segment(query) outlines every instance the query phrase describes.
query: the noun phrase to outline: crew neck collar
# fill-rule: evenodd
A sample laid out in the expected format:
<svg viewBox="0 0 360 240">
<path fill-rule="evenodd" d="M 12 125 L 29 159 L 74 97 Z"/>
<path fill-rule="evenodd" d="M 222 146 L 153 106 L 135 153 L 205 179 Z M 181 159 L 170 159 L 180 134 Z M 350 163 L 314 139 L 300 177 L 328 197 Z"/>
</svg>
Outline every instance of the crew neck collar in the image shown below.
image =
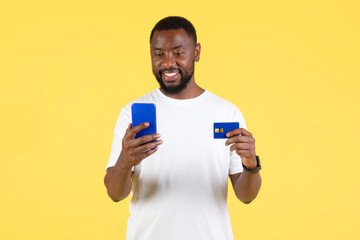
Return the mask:
<svg viewBox="0 0 360 240">
<path fill-rule="evenodd" d="M 158 99 L 162 100 L 164 102 L 175 104 L 183 105 L 188 104 L 192 104 L 204 101 L 208 95 L 209 92 L 206 90 L 204 90 L 204 92 L 198 96 L 194 98 L 184 99 L 177 99 L 169 97 L 162 93 L 160 89 L 159 88 L 155 90 L 156 95 L 160 98 Z"/>
</svg>

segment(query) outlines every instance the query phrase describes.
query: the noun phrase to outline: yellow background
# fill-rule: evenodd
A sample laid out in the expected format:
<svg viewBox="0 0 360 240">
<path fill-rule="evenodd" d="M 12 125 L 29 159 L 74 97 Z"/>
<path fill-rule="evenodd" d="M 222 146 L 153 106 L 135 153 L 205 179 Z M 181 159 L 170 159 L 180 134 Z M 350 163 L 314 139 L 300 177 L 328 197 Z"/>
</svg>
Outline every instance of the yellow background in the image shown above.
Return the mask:
<svg viewBox="0 0 360 240">
<path fill-rule="evenodd" d="M 1 106 L 0 145 L 1 171 L 0 177 L 1 221 L 0 239 L 125 239 L 129 199 L 114 204 L 107 196 L 103 181 L 112 141 L 115 124 L 121 108 L 129 102 L 159 87 L 151 71 L 149 51 L 149 34 L 155 23 L 167 15 L 183 15 L 195 24 L 202 47 L 200 62 L 196 64 L 196 81 L 204 88 L 236 104 L 244 115 L 248 128 L 256 138 L 256 153 L 261 156 L 263 185 L 257 199 L 248 206 L 239 202 L 229 187 L 229 207 L 235 239 L 360 239 L 359 127 L 360 33 L 359 1 L 194 1 L 33 1 L 1 1 L 0 8 L 0 101 Z"/>
</svg>

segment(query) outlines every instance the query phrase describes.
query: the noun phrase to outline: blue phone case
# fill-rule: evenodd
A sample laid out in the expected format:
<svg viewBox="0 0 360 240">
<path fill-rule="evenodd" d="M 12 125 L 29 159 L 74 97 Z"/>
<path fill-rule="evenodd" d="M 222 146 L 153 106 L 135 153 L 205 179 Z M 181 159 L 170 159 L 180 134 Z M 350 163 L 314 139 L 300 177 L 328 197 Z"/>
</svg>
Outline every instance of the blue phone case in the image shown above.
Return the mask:
<svg viewBox="0 0 360 240">
<path fill-rule="evenodd" d="M 235 129 L 239 128 L 239 122 L 217 122 L 219 123 L 214 123 L 214 127 L 213 131 L 214 133 L 214 137 L 215 139 L 224 138 L 229 138 L 227 137 L 226 137 L 226 133 Z"/>
<path fill-rule="evenodd" d="M 132 115 L 132 127 L 134 127 L 140 124 L 145 122 L 149 122 L 150 126 L 146 128 L 137 133 L 135 137 L 136 138 L 146 135 L 157 133 L 156 122 L 156 107 L 154 103 L 133 103 L 131 107 Z"/>
</svg>

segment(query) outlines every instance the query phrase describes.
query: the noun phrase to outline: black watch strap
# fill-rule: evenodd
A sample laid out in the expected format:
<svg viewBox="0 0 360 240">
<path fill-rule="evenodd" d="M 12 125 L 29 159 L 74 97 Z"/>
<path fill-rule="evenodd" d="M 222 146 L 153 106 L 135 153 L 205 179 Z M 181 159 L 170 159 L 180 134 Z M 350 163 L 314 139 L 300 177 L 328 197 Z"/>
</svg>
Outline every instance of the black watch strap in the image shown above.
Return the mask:
<svg viewBox="0 0 360 240">
<path fill-rule="evenodd" d="M 243 169 L 243 171 L 250 174 L 254 174 L 258 173 L 261 169 L 261 165 L 259 157 L 256 154 L 257 167 L 254 169 L 247 169 L 245 165 L 243 164 L 242 163 Z"/>
</svg>

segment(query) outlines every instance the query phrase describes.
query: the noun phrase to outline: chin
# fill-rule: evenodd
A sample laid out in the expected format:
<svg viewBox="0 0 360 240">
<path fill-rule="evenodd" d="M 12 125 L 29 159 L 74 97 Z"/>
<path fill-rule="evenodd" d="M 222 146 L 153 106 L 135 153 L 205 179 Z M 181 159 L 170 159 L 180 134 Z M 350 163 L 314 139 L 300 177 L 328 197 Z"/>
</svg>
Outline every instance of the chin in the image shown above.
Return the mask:
<svg viewBox="0 0 360 240">
<path fill-rule="evenodd" d="M 177 94 L 181 92 L 186 88 L 187 88 L 189 84 L 193 74 L 188 77 L 189 76 L 185 76 L 185 78 L 181 73 L 181 77 L 180 82 L 176 83 L 178 84 L 172 85 L 171 83 L 167 83 L 164 81 L 163 80 L 160 75 L 156 75 L 154 74 L 157 80 L 160 85 L 160 87 L 165 94 L 172 95 Z"/>
</svg>

